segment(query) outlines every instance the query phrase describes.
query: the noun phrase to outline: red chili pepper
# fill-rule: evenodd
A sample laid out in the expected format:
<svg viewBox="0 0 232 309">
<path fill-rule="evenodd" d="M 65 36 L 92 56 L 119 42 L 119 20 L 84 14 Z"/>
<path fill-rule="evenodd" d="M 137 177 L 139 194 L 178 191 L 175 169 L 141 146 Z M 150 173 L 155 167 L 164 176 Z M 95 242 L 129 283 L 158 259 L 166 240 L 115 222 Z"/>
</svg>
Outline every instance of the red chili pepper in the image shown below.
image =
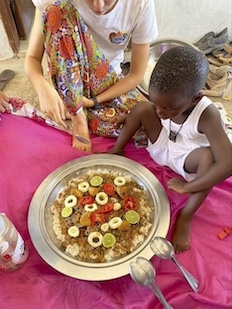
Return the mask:
<svg viewBox="0 0 232 309">
<path fill-rule="evenodd" d="M 137 199 L 133 197 L 127 197 L 125 198 L 124 198 L 122 203 L 123 203 L 124 208 L 128 210 L 137 210 L 139 206 L 139 203 Z"/>
</svg>

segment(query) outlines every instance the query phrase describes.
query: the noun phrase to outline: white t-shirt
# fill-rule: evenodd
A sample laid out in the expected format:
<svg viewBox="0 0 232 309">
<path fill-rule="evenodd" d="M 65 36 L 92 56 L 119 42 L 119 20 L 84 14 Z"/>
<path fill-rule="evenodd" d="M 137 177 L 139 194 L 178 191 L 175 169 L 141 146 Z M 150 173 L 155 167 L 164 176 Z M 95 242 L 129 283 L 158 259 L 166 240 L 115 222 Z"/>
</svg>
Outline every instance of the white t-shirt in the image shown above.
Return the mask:
<svg viewBox="0 0 232 309">
<path fill-rule="evenodd" d="M 133 43 L 142 44 L 150 43 L 154 41 L 158 34 L 157 23 L 155 9 L 154 0 L 119 0 L 118 2 L 111 12 L 105 15 L 97 15 L 86 5 L 84 0 L 70 0 L 77 9 L 88 27 L 96 42 L 118 74 L 121 73 L 120 64 L 123 60 L 125 50 L 131 38 Z M 32 0 L 35 6 L 42 10 L 44 10 L 48 4 L 54 2 L 50 0 Z"/>
</svg>

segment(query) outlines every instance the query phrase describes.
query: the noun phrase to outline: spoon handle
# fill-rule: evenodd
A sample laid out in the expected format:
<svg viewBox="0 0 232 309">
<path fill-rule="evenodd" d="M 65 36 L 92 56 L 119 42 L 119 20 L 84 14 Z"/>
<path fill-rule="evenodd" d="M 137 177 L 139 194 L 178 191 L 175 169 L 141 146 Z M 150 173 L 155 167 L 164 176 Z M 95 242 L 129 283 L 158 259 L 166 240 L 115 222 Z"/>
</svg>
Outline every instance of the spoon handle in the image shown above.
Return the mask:
<svg viewBox="0 0 232 309">
<path fill-rule="evenodd" d="M 165 309 L 174 309 L 166 300 L 163 294 L 156 284 L 154 280 L 150 281 L 150 283 L 149 288 L 150 286 L 150 288 L 156 296 Z"/>
<path fill-rule="evenodd" d="M 77 134 L 74 134 L 76 139 L 81 142 L 85 144 L 90 144 L 90 141 L 81 136 Z M 73 131 L 71 127 L 67 124 L 66 124 L 68 129 L 63 130 L 71 135 L 73 135 Z"/>
<path fill-rule="evenodd" d="M 90 141 L 81 136 L 77 134 L 74 134 L 76 139 L 81 142 L 85 144 L 90 144 Z M 68 134 L 73 135 L 73 131 L 70 129 L 66 129 L 68 130 L 62 130 L 65 132 L 70 133 Z"/>
<path fill-rule="evenodd" d="M 195 277 L 191 274 L 176 260 L 175 256 L 172 256 L 172 259 L 173 261 L 177 266 L 180 270 L 187 281 L 195 293 L 198 293 L 199 282 L 198 281 Z"/>
<path fill-rule="evenodd" d="M 71 127 L 66 123 L 67 127 L 67 129 L 64 128 L 60 126 L 55 122 L 51 119 L 40 112 L 39 111 L 37 112 L 39 116 L 43 118 L 46 122 L 48 124 L 51 126 L 52 126 L 60 130 L 61 131 L 67 132 L 68 134 L 73 135 L 73 132 Z M 75 134 L 75 138 L 79 141 L 85 144 L 90 144 L 90 141 L 83 137 L 77 134 Z"/>
</svg>

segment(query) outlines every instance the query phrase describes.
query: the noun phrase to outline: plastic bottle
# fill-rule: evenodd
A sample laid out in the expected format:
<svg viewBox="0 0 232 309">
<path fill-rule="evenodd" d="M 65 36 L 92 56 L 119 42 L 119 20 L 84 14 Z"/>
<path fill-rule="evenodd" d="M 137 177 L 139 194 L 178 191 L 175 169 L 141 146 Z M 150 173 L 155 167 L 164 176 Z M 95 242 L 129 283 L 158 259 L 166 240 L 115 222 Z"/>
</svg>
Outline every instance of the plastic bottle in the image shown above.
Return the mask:
<svg viewBox="0 0 232 309">
<path fill-rule="evenodd" d="M 7 218 L 5 214 L 0 213 L 0 269 L 6 272 L 14 271 L 20 268 L 26 262 L 29 253 L 24 241 L 19 233 L 11 221 Z"/>
</svg>

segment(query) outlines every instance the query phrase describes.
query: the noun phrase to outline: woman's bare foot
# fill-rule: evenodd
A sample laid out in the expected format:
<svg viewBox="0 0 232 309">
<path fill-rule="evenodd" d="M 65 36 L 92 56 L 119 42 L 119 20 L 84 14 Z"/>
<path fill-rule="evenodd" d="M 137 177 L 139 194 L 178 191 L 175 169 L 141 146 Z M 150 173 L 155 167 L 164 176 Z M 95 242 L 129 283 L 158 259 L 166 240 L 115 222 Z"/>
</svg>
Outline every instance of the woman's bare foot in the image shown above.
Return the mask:
<svg viewBox="0 0 232 309">
<path fill-rule="evenodd" d="M 172 237 L 172 241 L 171 241 L 174 247 L 176 253 L 181 253 L 187 251 L 190 247 L 190 221 L 184 217 L 180 216 L 182 215 L 180 214 L 176 221 L 175 226 L 174 232 Z"/>
<path fill-rule="evenodd" d="M 74 133 L 79 135 L 90 141 L 90 143 L 89 144 L 85 144 L 79 141 L 73 135 L 72 144 L 73 147 L 83 151 L 90 152 L 92 151 L 92 145 L 90 140 L 90 136 L 89 134 L 87 120 L 85 115 L 83 111 L 80 111 L 77 115 L 73 116 L 72 115 L 72 119 L 73 127 L 72 128 Z"/>
</svg>

